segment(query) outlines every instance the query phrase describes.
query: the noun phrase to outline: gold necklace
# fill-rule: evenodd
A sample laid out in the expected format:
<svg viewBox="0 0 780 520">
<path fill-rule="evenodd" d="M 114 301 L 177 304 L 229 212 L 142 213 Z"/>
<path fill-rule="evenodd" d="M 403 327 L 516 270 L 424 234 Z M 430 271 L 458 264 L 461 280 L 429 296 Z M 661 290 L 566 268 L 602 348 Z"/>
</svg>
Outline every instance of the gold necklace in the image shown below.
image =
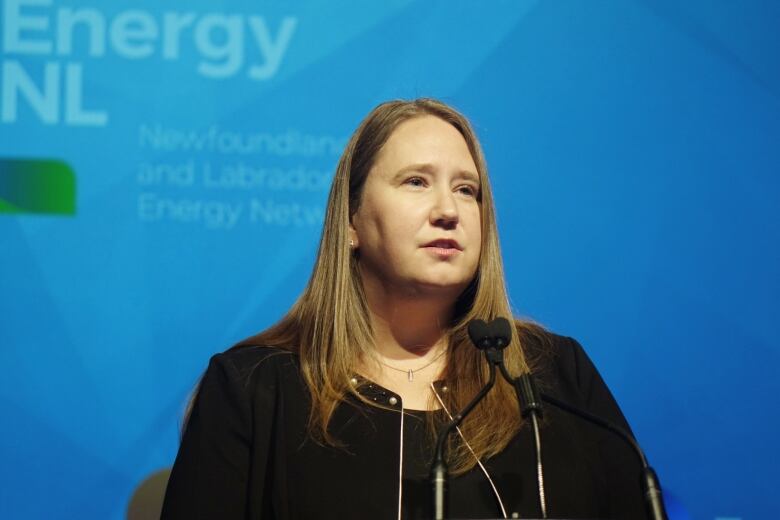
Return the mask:
<svg viewBox="0 0 780 520">
<path fill-rule="evenodd" d="M 395 371 L 407 373 L 408 381 L 413 383 L 414 379 L 414 373 L 421 371 L 429 367 L 443 356 L 447 351 L 445 349 L 432 360 L 424 365 L 416 369 L 403 369 L 392 366 L 380 360 L 378 360 L 380 364 Z"/>
</svg>

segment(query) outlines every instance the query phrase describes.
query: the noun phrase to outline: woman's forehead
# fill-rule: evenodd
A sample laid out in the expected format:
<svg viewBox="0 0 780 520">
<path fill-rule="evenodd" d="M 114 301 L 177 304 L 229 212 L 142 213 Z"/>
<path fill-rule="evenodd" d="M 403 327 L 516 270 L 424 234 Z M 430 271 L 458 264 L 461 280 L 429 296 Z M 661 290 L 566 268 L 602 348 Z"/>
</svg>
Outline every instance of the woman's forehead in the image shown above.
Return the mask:
<svg viewBox="0 0 780 520">
<path fill-rule="evenodd" d="M 393 131 L 387 141 L 378 152 L 374 162 L 374 167 L 379 167 L 383 175 L 394 175 L 407 171 L 417 171 L 423 173 L 434 173 L 443 167 L 457 172 L 465 177 L 479 178 L 478 171 L 467 142 L 459 130 L 449 123 L 435 116 L 420 116 L 403 122 Z"/>
</svg>

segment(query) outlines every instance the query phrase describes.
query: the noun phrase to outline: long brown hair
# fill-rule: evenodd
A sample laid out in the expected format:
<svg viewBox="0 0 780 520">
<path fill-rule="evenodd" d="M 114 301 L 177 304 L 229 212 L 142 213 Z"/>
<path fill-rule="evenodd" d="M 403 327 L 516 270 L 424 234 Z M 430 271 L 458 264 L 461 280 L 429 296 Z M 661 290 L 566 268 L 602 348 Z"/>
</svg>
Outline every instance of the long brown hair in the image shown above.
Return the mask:
<svg viewBox="0 0 780 520">
<path fill-rule="evenodd" d="M 463 407 L 486 382 L 488 371 L 479 351 L 469 343 L 466 326 L 471 319 L 478 318 L 489 320 L 499 316 L 512 316 L 505 286 L 493 201 L 484 158 L 477 138 L 468 120 L 453 108 L 437 100 L 424 98 L 410 101 L 391 101 L 380 104 L 367 115 L 351 137 L 339 161 L 330 192 L 317 258 L 308 284 L 299 299 L 278 323 L 250 339 L 251 344 L 273 345 L 299 354 L 301 371 L 311 396 L 310 433 L 318 441 L 338 446 L 338 441 L 328 431 L 329 422 L 336 408 L 349 395 L 362 399 L 350 382 L 360 359 L 370 358 L 373 341 L 370 319 L 359 273 L 358 256 L 352 253 L 348 234 L 350 219 L 358 209 L 364 184 L 378 152 L 401 123 L 416 117 L 432 115 L 454 126 L 464 137 L 479 173 L 482 240 L 478 270 L 472 282 L 457 300 L 449 330 L 449 353 L 447 366 L 441 375 L 450 390 L 445 395 L 448 408 L 456 410 Z M 479 458 L 489 457 L 501 451 L 517 433 L 520 421 L 513 388 L 500 381 L 483 403 L 473 411 L 460 429 Z M 527 332 L 538 332 L 536 325 L 516 320 L 517 333 L 505 355 L 505 362 L 511 372 L 518 374 L 529 369 L 520 338 Z M 454 442 L 449 455 L 450 470 L 457 474 L 475 466 L 475 458 L 460 443 Z"/>
</svg>

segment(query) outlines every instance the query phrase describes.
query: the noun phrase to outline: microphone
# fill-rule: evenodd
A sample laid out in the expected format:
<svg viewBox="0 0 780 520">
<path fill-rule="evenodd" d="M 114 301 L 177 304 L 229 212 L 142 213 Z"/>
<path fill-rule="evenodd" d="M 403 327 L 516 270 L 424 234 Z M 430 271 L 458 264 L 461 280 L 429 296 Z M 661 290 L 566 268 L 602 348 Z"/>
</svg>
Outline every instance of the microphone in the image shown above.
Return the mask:
<svg viewBox="0 0 780 520">
<path fill-rule="evenodd" d="M 524 374 L 518 378 L 513 378 L 506 368 L 503 358 L 503 349 L 507 347 L 511 341 L 513 327 L 506 318 L 498 317 L 487 326 L 494 340 L 496 351 L 487 357 L 491 363 L 498 366 L 504 379 L 514 387 L 520 407 L 521 417 L 530 419 L 534 434 L 534 445 L 537 476 L 537 485 L 540 508 L 543 520 L 547 518 L 547 512 L 543 473 L 541 439 L 539 421 L 542 415 L 542 407 L 538 392 L 529 373 Z"/>
<path fill-rule="evenodd" d="M 497 341 L 494 328 L 483 320 L 475 319 L 468 323 L 469 337 L 477 348 L 484 351 L 489 363 L 489 378 L 487 383 L 478 393 L 463 409 L 453 416 L 451 421 L 442 428 L 437 438 L 433 461 L 431 465 L 430 478 L 433 489 L 433 498 L 434 520 L 444 520 L 446 516 L 446 498 L 448 471 L 444 456 L 444 448 L 446 439 L 462 422 L 465 418 L 487 394 L 494 385 L 496 377 L 495 363 L 494 359 L 503 357 L 501 351 L 509 342 L 505 334 Z M 498 344 L 503 346 L 497 349 Z"/>
<path fill-rule="evenodd" d="M 469 322 L 467 328 L 468 334 L 473 344 L 480 350 L 487 350 L 493 343 L 491 329 L 485 321 L 480 319 L 474 319 Z"/>
<path fill-rule="evenodd" d="M 505 349 L 510 343 L 512 336 L 512 326 L 506 318 L 498 317 L 491 322 L 488 326 L 492 330 L 492 334 L 495 342 L 495 347 L 500 350 Z"/>
<path fill-rule="evenodd" d="M 667 520 L 668 518 L 663 502 L 661 489 L 659 480 L 655 471 L 649 464 L 645 455 L 635 438 L 624 429 L 598 416 L 557 399 L 545 393 L 540 393 L 542 399 L 552 405 L 561 410 L 581 418 L 611 432 L 619 437 L 630 446 L 639 459 L 642 467 L 641 474 L 641 482 L 648 513 L 653 520 Z"/>
<path fill-rule="evenodd" d="M 488 324 L 481 320 L 475 320 L 469 324 L 469 336 L 477 347 L 485 352 L 493 373 L 497 364 L 503 377 L 514 386 L 520 406 L 521 415 L 524 419 L 530 417 L 534 432 L 537 469 L 537 479 L 542 517 L 547 518 L 541 454 L 541 443 L 538 420 L 542 415 L 542 400 L 565 412 L 575 415 L 616 435 L 629 445 L 638 457 L 642 466 L 641 475 L 641 482 L 647 510 L 652 520 L 669 520 L 664 505 L 659 479 L 634 437 L 622 428 L 596 415 L 559 400 L 552 396 L 538 391 L 531 374 L 527 372 L 516 378 L 510 375 L 503 362 L 503 349 L 511 342 L 512 325 L 504 318 L 497 318 Z"/>
</svg>

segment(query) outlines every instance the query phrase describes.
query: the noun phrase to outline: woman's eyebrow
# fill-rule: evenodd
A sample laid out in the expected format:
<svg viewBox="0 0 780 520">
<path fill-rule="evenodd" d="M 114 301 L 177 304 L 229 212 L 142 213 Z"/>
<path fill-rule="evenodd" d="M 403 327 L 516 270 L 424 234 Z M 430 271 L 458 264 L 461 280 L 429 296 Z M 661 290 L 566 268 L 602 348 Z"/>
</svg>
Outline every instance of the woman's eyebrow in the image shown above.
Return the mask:
<svg viewBox="0 0 780 520">
<path fill-rule="evenodd" d="M 476 183 L 474 184 L 479 184 L 479 175 L 473 171 L 467 170 L 462 170 L 457 173 L 454 177 L 456 179 L 463 179 Z"/>
<path fill-rule="evenodd" d="M 394 180 L 410 172 L 417 172 L 431 174 L 435 173 L 435 168 L 433 164 L 427 163 L 417 163 L 415 164 L 407 165 L 402 168 L 395 173 L 392 178 Z"/>
<path fill-rule="evenodd" d="M 436 172 L 436 167 L 430 163 L 417 163 L 405 166 L 399 170 L 392 176 L 392 180 L 395 180 L 410 172 L 415 172 L 433 174 Z M 456 179 L 463 179 L 471 181 L 479 185 L 479 175 L 471 170 L 461 170 L 456 173 L 454 177 Z"/>
</svg>

